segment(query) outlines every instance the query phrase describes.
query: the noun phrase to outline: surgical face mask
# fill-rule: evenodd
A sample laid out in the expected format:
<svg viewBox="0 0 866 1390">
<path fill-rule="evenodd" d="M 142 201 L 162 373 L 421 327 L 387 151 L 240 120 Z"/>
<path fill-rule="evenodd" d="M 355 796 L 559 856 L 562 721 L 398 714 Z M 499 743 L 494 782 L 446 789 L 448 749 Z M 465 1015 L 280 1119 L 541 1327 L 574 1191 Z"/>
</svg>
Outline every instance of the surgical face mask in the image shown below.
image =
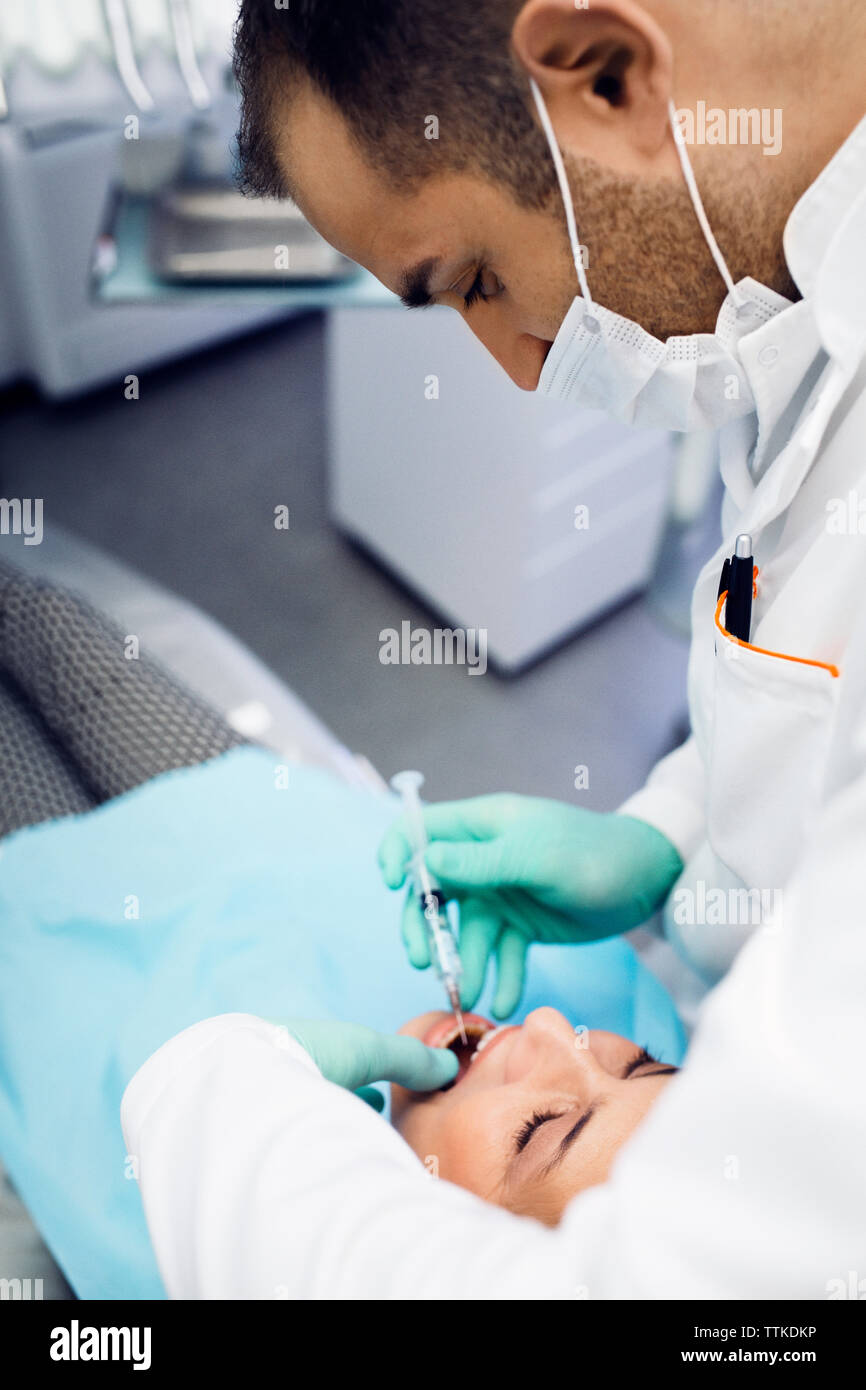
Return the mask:
<svg viewBox="0 0 866 1390">
<path fill-rule="evenodd" d="M 599 409 L 629 424 L 680 431 L 715 428 L 752 412 L 756 407 L 749 382 L 736 353 L 741 339 L 789 305 L 787 299 L 748 277 L 735 285 L 707 220 L 673 104 L 669 102 L 669 117 L 686 184 L 705 239 L 728 290 L 714 333 L 672 337 L 662 343 L 634 322 L 593 302 L 582 258 L 571 195 L 563 160 L 543 97 L 535 81 L 530 79 L 533 95 L 554 162 L 566 215 L 568 234 L 581 294 L 575 297 L 544 362 L 537 389 L 541 394 L 587 408 Z"/>
</svg>

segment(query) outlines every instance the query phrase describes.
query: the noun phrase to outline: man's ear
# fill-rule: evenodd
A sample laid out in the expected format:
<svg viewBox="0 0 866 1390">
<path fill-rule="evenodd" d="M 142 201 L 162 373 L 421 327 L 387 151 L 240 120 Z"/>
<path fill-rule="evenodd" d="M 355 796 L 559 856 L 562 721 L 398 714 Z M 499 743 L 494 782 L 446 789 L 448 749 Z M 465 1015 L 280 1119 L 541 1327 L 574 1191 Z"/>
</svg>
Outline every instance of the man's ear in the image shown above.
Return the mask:
<svg viewBox="0 0 866 1390">
<path fill-rule="evenodd" d="M 561 146 L 624 174 L 650 171 L 652 165 L 669 166 L 674 147 L 670 137 L 668 105 L 672 95 L 673 56 L 669 38 L 636 0 L 590 0 L 585 9 L 575 0 L 527 0 L 515 19 L 511 39 L 514 55 L 540 88 Z"/>
</svg>

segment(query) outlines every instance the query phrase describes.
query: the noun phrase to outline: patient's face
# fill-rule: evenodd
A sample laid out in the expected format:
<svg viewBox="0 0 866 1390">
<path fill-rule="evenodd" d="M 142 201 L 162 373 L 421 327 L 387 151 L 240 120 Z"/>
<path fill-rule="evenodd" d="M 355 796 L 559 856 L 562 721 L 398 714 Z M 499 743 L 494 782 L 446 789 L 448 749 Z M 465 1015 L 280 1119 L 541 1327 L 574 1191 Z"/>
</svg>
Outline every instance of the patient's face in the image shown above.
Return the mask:
<svg viewBox="0 0 866 1390">
<path fill-rule="evenodd" d="M 392 1121 L 415 1152 L 440 1177 L 458 1184 L 495 1203 L 555 1225 L 572 1195 L 605 1180 L 619 1148 L 632 1134 L 677 1069 L 657 1063 L 629 1040 L 608 1032 L 577 1030 L 556 1009 L 540 1008 L 529 1015 L 523 1025 L 498 1028 L 476 1015 L 466 1014 L 469 1049 L 462 1049 L 452 1014 L 437 1012 L 414 1017 L 401 1030 L 435 1046 L 454 1046 L 461 1063 L 458 1081 L 447 1090 L 420 1095 L 392 1085 Z"/>
</svg>

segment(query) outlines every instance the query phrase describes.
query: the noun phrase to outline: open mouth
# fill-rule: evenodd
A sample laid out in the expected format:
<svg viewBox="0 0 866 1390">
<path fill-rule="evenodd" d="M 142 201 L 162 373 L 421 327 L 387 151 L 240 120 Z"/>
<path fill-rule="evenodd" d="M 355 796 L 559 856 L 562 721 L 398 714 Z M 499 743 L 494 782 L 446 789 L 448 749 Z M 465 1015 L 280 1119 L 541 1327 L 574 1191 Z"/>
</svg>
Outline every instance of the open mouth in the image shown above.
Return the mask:
<svg viewBox="0 0 866 1390">
<path fill-rule="evenodd" d="M 471 1064 L 492 1040 L 493 1034 L 498 1034 L 504 1030 L 482 1016 L 464 1012 L 463 1019 L 467 1042 L 463 1044 L 456 1018 L 448 1016 L 433 1024 L 422 1039 L 428 1046 L 446 1047 L 455 1052 L 458 1058 L 459 1068 L 456 1078 L 440 1089 L 447 1090 L 458 1084 L 467 1073 Z"/>
</svg>

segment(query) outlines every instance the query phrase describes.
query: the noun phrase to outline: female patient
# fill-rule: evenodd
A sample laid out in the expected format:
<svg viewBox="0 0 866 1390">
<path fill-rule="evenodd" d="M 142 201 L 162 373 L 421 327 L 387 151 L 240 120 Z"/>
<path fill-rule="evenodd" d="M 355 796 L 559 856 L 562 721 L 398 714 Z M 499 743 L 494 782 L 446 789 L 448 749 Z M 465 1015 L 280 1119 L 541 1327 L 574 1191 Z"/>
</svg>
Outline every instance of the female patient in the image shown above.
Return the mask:
<svg viewBox="0 0 866 1390">
<path fill-rule="evenodd" d="M 625 1038 L 607 1031 L 575 1029 L 559 1011 L 545 1006 L 531 1012 L 521 1026 L 497 1026 L 476 1014 L 465 1015 L 469 1046 L 462 1046 L 452 1013 L 431 1012 L 410 1021 L 401 1029 L 434 1046 L 453 1046 L 461 1067 L 455 1085 L 431 1095 L 416 1095 L 392 1085 L 391 1120 L 421 1159 L 436 1154 L 438 1176 L 456 1183 L 493 1202 L 554 1225 L 570 1199 L 579 1191 L 605 1180 L 618 1149 L 632 1133 L 678 1068 L 663 1064 Z"/>
<path fill-rule="evenodd" d="M 434 1046 L 455 1046 L 453 1016 L 431 1011 L 441 999 L 434 977 L 408 968 L 399 943 L 399 903 L 380 882 L 375 849 L 395 810 L 392 798 L 351 788 L 316 768 L 286 765 L 270 750 L 246 744 L 211 710 L 142 654 L 131 660 L 122 634 L 69 593 L 0 568 L 0 918 L 0 1156 L 74 1288 L 83 1297 L 150 1297 L 163 1292 L 137 1194 L 136 1156 L 124 1153 L 118 1118 L 121 1094 L 135 1071 L 169 1037 L 205 1017 L 237 1011 L 269 1018 L 355 1019 L 383 1032 L 409 1031 Z M 533 953 L 524 999 L 512 1025 L 496 1032 L 483 1016 L 491 991 L 482 995 L 455 1085 L 429 1096 L 393 1092 L 392 1121 L 423 1163 L 492 1201 L 554 1223 L 575 1191 L 603 1180 L 615 1154 L 666 1085 L 683 1050 L 683 1035 L 669 1000 L 626 943 L 617 939 L 582 948 L 552 947 Z"/>
</svg>

